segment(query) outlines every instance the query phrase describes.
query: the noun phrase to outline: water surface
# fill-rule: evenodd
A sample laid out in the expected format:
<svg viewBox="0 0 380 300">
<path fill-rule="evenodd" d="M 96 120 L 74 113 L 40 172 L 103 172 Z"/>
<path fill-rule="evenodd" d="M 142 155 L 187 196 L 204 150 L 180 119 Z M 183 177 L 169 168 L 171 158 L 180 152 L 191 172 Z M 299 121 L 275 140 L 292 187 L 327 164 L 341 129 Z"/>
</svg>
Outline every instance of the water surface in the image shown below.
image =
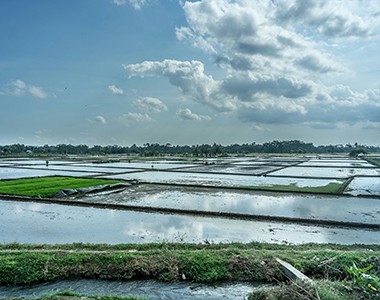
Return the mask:
<svg viewBox="0 0 380 300">
<path fill-rule="evenodd" d="M 358 198 L 343 196 L 316 195 L 281 193 L 260 192 L 254 191 L 217 190 L 206 188 L 174 187 L 151 185 L 139 185 L 130 187 L 121 193 L 105 195 L 94 195 L 81 198 L 86 201 L 103 203 L 124 204 L 140 206 L 158 207 L 204 211 L 235 213 L 257 215 L 278 216 L 296 218 L 303 218 L 319 220 L 331 220 L 345 222 L 372 223 L 380 224 L 380 199 Z"/>
<path fill-rule="evenodd" d="M 41 244 L 57 244 L 78 242 L 89 243 L 106 243 L 110 244 L 127 243 L 173 242 L 196 243 L 213 242 L 217 243 L 258 241 L 263 242 L 300 244 L 309 242 L 322 243 L 355 244 L 380 244 L 380 231 L 372 230 L 335 228 L 273 222 L 246 221 L 232 219 L 149 213 L 68 206 L 52 204 L 29 203 L 0 200 L 0 243 L 12 243 L 10 242 Z"/>
<path fill-rule="evenodd" d="M 0 286 L 0 297 L 17 297 L 34 298 L 46 294 L 50 294 L 65 290 L 73 291 L 85 295 L 107 295 L 145 297 L 154 300 L 199 299 L 199 300 L 210 299 L 218 299 L 241 300 L 250 292 L 258 288 L 268 287 L 270 285 L 249 283 L 217 283 L 211 285 L 187 282 L 183 282 L 165 283 L 154 280 L 109 281 L 99 280 L 83 280 L 66 280 L 29 286 L 11 287 Z"/>
</svg>

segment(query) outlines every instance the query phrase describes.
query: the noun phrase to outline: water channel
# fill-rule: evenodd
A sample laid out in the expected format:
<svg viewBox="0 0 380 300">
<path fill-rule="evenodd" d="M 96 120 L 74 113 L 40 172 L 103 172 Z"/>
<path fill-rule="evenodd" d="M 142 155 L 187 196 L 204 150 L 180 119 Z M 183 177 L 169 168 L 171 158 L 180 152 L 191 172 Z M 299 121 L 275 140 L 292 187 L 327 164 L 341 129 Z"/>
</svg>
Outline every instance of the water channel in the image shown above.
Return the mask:
<svg viewBox="0 0 380 300">
<path fill-rule="evenodd" d="M 154 280 L 113 281 L 95 280 L 65 280 L 56 282 L 27 286 L 11 286 L 13 287 L 0 286 L 0 299 L 4 297 L 15 297 L 34 298 L 46 294 L 50 294 L 65 290 L 69 290 L 86 295 L 108 295 L 125 296 L 146 297 L 152 300 L 193 299 L 197 300 L 212 299 L 218 299 L 241 300 L 250 292 L 258 288 L 267 288 L 271 285 L 260 283 L 217 283 L 211 285 L 187 282 L 183 282 L 165 283 Z"/>
</svg>

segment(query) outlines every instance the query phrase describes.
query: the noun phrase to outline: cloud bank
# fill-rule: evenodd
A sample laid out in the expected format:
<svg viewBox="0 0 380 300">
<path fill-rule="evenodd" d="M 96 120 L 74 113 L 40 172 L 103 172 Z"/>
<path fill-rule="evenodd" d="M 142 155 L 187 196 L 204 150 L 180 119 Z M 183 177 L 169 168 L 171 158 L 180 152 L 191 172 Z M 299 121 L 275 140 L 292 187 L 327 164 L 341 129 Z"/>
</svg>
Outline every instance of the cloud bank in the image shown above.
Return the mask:
<svg viewBox="0 0 380 300">
<path fill-rule="evenodd" d="M 188 25 L 176 28 L 176 36 L 179 41 L 200 49 L 213 58 L 215 63 L 224 71 L 225 76 L 217 80 L 205 71 L 204 63 L 196 60 L 186 61 L 171 60 L 155 61 L 146 61 L 135 64 L 123 65 L 129 77 L 160 77 L 168 79 L 169 83 L 179 89 L 186 100 L 196 102 L 211 108 L 217 112 L 234 114 L 243 122 L 275 124 L 293 124 L 297 123 L 317 127 L 328 127 L 336 123 L 352 124 L 359 122 L 379 122 L 380 110 L 379 90 L 355 91 L 346 85 L 340 83 L 335 79 L 349 71 L 337 58 L 331 50 L 339 42 L 350 42 L 359 39 L 370 39 L 374 37 L 373 19 L 356 14 L 351 2 L 344 7 L 337 1 L 286 0 L 270 1 L 252 1 L 205 0 L 193 2 L 187 1 L 182 4 Z M 182 120 L 200 120 L 188 109 L 177 110 L 177 117 Z"/>
</svg>

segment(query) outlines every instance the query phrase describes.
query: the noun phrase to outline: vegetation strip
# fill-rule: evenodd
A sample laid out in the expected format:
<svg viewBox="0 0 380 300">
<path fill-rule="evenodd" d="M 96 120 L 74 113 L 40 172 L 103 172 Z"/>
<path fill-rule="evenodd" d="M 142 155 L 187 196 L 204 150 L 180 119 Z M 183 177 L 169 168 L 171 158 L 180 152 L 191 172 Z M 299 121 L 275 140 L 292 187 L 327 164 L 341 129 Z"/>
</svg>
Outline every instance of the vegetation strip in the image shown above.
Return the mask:
<svg viewBox="0 0 380 300">
<path fill-rule="evenodd" d="M 82 188 L 101 185 L 119 183 L 124 182 L 121 180 L 97 179 L 91 178 L 60 177 L 59 176 L 53 176 L 49 177 L 45 177 L 29 178 L 20 179 L 0 180 L 0 193 L 18 195 L 28 196 L 47 197 L 52 197 L 58 192 L 64 189 L 71 189 Z"/>
<path fill-rule="evenodd" d="M 255 282 L 259 281 L 284 283 L 280 288 L 287 290 L 294 287 L 286 282 L 286 277 L 276 259 L 278 258 L 288 262 L 314 281 L 319 292 L 321 287 L 333 288 L 345 294 L 346 298 L 331 297 L 319 299 L 357 299 L 357 290 L 368 299 L 378 299 L 378 279 L 380 275 L 380 246 L 368 245 L 322 245 L 310 244 L 297 246 L 277 245 L 256 243 L 242 244 L 211 244 L 207 245 L 189 244 L 191 245 L 162 243 L 163 244 L 133 245 L 104 245 L 82 244 L 56 245 L 30 245 L 8 244 L 0 245 L 0 284 L 13 285 L 29 284 L 59 280 L 84 278 L 93 279 L 124 280 L 148 278 L 168 282 L 182 280 L 198 282 L 213 282 L 229 280 L 233 281 L 240 280 Z M 316 299 L 307 297 L 289 298 L 258 298 L 254 292 L 249 299 Z M 367 280 L 361 284 L 360 278 Z"/>
<path fill-rule="evenodd" d="M 347 188 L 351 182 L 352 182 L 355 177 L 353 176 L 349 178 L 340 186 L 342 187 L 340 187 L 338 192 L 340 193 L 344 193 L 344 192 Z"/>
<path fill-rule="evenodd" d="M 310 224 L 318 226 L 332 226 L 346 228 L 359 228 L 375 230 L 380 229 L 380 223 L 367 223 L 349 222 L 329 220 L 288 217 L 239 213 L 195 210 L 158 207 L 146 206 L 140 206 L 120 204 L 98 203 L 74 200 L 67 200 L 52 198 L 36 198 L 8 195 L 0 195 L 2 200 L 29 202 L 36 202 L 48 204 L 53 204 L 96 208 L 135 211 L 149 213 L 160 213 L 185 215 L 228 218 L 257 221 L 271 221 L 289 223 Z"/>
<path fill-rule="evenodd" d="M 370 163 L 376 166 L 376 167 L 380 167 L 380 158 L 375 158 L 365 157 L 364 159 Z"/>
</svg>

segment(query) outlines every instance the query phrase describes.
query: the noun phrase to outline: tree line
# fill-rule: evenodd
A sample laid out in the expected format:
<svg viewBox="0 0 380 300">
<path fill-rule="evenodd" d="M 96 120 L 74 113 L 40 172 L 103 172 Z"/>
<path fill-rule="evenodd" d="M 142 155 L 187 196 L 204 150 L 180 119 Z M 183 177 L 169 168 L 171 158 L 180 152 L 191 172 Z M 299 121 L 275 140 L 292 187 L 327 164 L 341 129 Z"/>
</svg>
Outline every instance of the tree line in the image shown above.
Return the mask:
<svg viewBox="0 0 380 300">
<path fill-rule="evenodd" d="M 11 155 L 30 154 L 63 155 L 98 155 L 123 154 L 145 156 L 178 155 L 201 157 L 208 157 L 225 156 L 233 154 L 243 155 L 251 153 L 293 153 L 297 154 L 310 153 L 349 153 L 356 149 L 360 149 L 368 153 L 380 152 L 380 146 L 370 146 L 355 144 L 320 145 L 316 146 L 312 143 L 307 143 L 298 140 L 282 141 L 275 140 L 261 144 L 254 143 L 223 145 L 215 143 L 211 144 L 189 145 L 179 145 L 151 143 L 147 143 L 140 146 L 134 144 L 131 146 L 109 145 L 105 146 L 95 145 L 94 146 L 82 145 L 61 144 L 55 145 L 31 146 L 22 144 L 4 145 L 0 146 L 0 155 L 5 156 Z"/>
</svg>

